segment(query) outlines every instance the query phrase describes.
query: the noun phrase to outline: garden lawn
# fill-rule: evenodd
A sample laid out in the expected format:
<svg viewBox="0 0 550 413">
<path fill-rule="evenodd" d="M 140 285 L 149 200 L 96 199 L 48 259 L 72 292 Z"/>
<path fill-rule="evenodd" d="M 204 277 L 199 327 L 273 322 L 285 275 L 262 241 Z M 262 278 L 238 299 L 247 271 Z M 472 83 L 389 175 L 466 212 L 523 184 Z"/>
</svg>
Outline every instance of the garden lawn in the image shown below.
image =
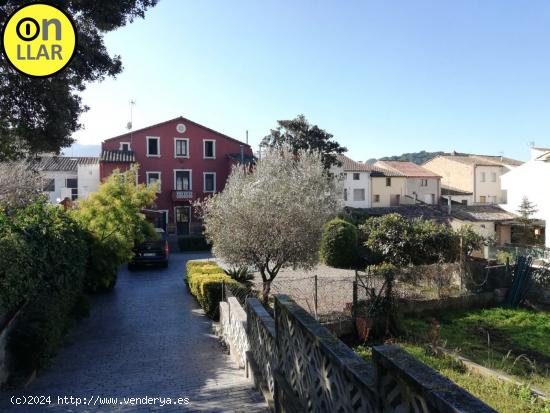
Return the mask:
<svg viewBox="0 0 550 413">
<path fill-rule="evenodd" d="M 422 346 L 403 342 L 398 345 L 424 363 L 452 381 L 499 412 L 504 413 L 550 413 L 550 402 L 544 402 L 531 394 L 527 386 L 519 386 L 493 379 L 483 377 L 467 372 L 462 364 L 448 355 L 438 356 L 428 354 Z M 354 351 L 369 363 L 371 359 L 370 348 L 361 346 Z"/>
<path fill-rule="evenodd" d="M 441 327 L 439 345 L 458 352 L 462 355 L 483 366 L 502 371 L 515 377 L 519 380 L 530 384 L 550 395 L 550 313 L 532 311 L 524 309 L 497 308 L 463 311 L 446 312 L 437 318 Z M 431 318 L 404 318 L 400 323 L 402 330 L 416 340 L 425 341 L 432 324 Z"/>
</svg>

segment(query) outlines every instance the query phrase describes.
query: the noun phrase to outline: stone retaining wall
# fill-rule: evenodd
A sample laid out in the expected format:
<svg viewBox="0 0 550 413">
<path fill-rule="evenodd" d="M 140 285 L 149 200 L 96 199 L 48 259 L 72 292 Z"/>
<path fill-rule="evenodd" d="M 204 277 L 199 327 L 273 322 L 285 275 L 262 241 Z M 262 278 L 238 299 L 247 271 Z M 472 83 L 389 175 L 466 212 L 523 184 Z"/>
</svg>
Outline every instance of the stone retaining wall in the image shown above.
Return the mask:
<svg viewBox="0 0 550 413">
<path fill-rule="evenodd" d="M 373 363 L 369 365 L 286 295 L 275 295 L 275 318 L 271 317 L 257 299 L 248 299 L 246 314 L 246 336 L 241 335 L 242 317 L 232 318 L 231 313 L 241 314 L 235 307 L 239 302 L 220 303 L 222 334 L 230 344 L 230 348 L 241 358 L 240 350 L 246 347 L 246 374 L 262 391 L 272 410 L 282 412 L 407 413 L 438 413 L 457 412 L 494 413 L 495 411 L 397 346 L 379 346 L 373 348 Z M 243 340 L 247 341 L 245 345 L 231 345 Z"/>
</svg>

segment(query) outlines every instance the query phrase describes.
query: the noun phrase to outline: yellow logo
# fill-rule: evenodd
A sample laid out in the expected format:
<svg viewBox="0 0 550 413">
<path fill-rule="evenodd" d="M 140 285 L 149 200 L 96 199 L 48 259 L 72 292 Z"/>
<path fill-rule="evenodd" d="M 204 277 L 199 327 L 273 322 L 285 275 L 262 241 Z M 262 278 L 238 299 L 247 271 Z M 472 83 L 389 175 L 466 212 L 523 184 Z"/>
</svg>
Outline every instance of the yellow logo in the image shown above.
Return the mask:
<svg viewBox="0 0 550 413">
<path fill-rule="evenodd" d="M 35 77 L 48 77 L 62 70 L 70 61 L 74 54 L 76 47 L 76 29 L 72 20 L 61 10 L 51 5 L 42 3 L 33 3 L 16 10 L 8 19 L 3 29 L 2 38 L 2 47 L 5 57 L 16 69 L 24 74 Z"/>
</svg>

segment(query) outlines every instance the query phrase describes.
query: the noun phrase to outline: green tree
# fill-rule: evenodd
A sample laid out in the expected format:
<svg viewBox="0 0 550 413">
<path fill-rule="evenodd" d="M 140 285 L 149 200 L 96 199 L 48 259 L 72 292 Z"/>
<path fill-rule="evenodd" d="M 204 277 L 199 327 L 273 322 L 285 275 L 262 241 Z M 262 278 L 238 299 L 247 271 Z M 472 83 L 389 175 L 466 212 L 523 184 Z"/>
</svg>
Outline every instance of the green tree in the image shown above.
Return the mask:
<svg viewBox="0 0 550 413">
<path fill-rule="evenodd" d="M 389 214 L 384 216 L 367 219 L 360 229 L 363 233 L 364 245 L 373 253 L 380 256 L 385 261 L 398 266 L 429 264 L 439 262 L 451 262 L 460 258 L 461 237 L 462 241 L 463 254 L 467 255 L 481 247 L 484 239 L 467 226 L 455 231 L 447 225 L 439 224 L 434 221 L 419 219 L 409 219 L 397 214 Z"/>
<path fill-rule="evenodd" d="M 334 165 L 339 165 L 337 158 L 337 154 L 342 154 L 348 150 L 341 146 L 337 141 L 333 140 L 333 135 L 320 128 L 316 125 L 311 125 L 307 120 L 304 115 L 298 115 L 295 119 L 289 120 L 281 120 L 277 121 L 278 125 L 275 129 L 271 129 L 270 134 L 264 137 L 262 141 L 262 146 L 267 147 L 281 149 L 286 147 L 290 147 L 295 155 L 300 151 L 317 152 L 321 153 L 322 160 L 324 168 L 327 170 Z"/>
<path fill-rule="evenodd" d="M 532 217 L 538 212 L 537 206 L 533 203 L 529 201 L 528 197 L 523 197 L 522 201 L 519 206 L 517 211 L 521 217 L 517 218 L 521 225 L 520 230 L 520 239 L 521 243 L 527 245 L 533 245 L 536 241 L 534 233 L 533 223 L 534 221 Z"/>
<path fill-rule="evenodd" d="M 71 212 L 83 228 L 87 229 L 90 235 L 89 241 L 91 249 L 90 258 L 88 264 L 88 289 L 94 291 L 113 288 L 116 279 L 117 267 L 131 259 L 135 242 L 141 242 L 145 236 L 154 234 L 152 225 L 146 221 L 141 211 L 145 207 L 150 206 L 156 198 L 156 185 L 148 186 L 136 183 L 137 165 L 127 171 L 121 172 L 117 170 L 99 186 L 98 191 L 90 195 L 87 199 L 80 201 Z"/>
<path fill-rule="evenodd" d="M 81 100 L 80 94 L 89 83 L 102 80 L 107 76 L 115 76 L 121 72 L 122 66 L 120 56 L 110 56 L 104 44 L 103 35 L 125 25 L 137 17 L 143 17 L 147 9 L 155 5 L 158 0 L 128 0 L 120 1 L 102 0 L 90 1 L 68 0 L 56 0 L 51 3 L 59 7 L 71 15 L 76 24 L 78 36 L 78 46 L 73 59 L 63 71 L 48 79 L 32 78 L 21 74 L 11 67 L 5 59 L 0 59 L 0 160 L 12 159 L 27 153 L 48 152 L 59 152 L 60 148 L 70 146 L 73 141 L 72 134 L 81 127 L 78 120 L 80 114 L 88 109 Z M 19 0 L 7 0 L 0 7 L 0 21 L 6 21 L 7 17 L 17 8 L 30 2 Z"/>
</svg>

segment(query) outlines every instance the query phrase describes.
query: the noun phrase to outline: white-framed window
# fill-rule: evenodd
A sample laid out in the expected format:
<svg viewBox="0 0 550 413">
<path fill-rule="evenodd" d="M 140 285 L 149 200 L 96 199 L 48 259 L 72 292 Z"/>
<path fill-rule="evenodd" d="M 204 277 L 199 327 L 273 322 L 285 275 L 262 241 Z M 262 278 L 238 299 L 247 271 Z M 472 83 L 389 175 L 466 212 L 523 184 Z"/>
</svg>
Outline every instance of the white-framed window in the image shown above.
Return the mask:
<svg viewBox="0 0 550 413">
<path fill-rule="evenodd" d="M 192 170 L 188 169 L 174 169 L 174 185 L 173 189 L 179 191 L 188 190 L 192 190 Z"/>
<path fill-rule="evenodd" d="M 348 200 L 347 193 L 347 188 L 344 188 L 344 192 L 343 197 L 344 195 L 344 201 L 347 201 Z"/>
<path fill-rule="evenodd" d="M 66 178 L 65 183 L 65 187 L 71 189 L 71 199 L 75 201 L 78 197 L 78 179 L 76 178 Z"/>
<path fill-rule="evenodd" d="M 158 182 L 158 186 L 157 193 L 161 193 L 161 184 L 162 186 L 161 179 L 161 172 L 159 171 L 146 171 L 146 181 L 148 186 L 152 185 L 154 182 Z"/>
<path fill-rule="evenodd" d="M 426 179 L 421 179 L 420 186 L 423 187 L 427 187 L 428 185 L 428 180 Z"/>
<path fill-rule="evenodd" d="M 214 172 L 204 172 L 203 175 L 203 192 L 208 193 L 212 193 L 216 191 L 216 173 Z"/>
<path fill-rule="evenodd" d="M 360 173 L 353 173 L 353 180 L 360 180 Z"/>
<path fill-rule="evenodd" d="M 492 172 L 491 175 L 491 182 L 496 182 L 497 180 L 497 176 L 496 172 Z"/>
<path fill-rule="evenodd" d="M 354 189 L 353 192 L 353 200 L 356 201 L 364 201 L 365 199 L 365 189 L 361 188 L 359 189 Z"/>
<path fill-rule="evenodd" d="M 156 137 L 148 136 L 146 137 L 147 151 L 147 156 L 150 157 L 160 157 L 160 137 Z"/>
<path fill-rule="evenodd" d="M 486 182 L 486 174 L 485 172 L 481 172 L 481 182 Z"/>
<path fill-rule="evenodd" d="M 391 177 L 386 177 L 386 185 L 387 187 L 391 187 Z"/>
<path fill-rule="evenodd" d="M 203 139 L 203 158 L 208 159 L 215 159 L 216 157 L 216 150 L 215 145 L 216 141 L 211 139 Z"/>
<path fill-rule="evenodd" d="M 189 158 L 189 139 L 187 138 L 174 138 L 174 157 L 177 158 Z"/>
<path fill-rule="evenodd" d="M 119 150 L 124 151 L 129 151 L 131 150 L 131 146 L 130 142 L 120 142 L 119 145 Z"/>
<path fill-rule="evenodd" d="M 379 194 L 375 194 L 374 196 L 373 194 L 373 202 L 375 203 L 379 203 L 380 201 L 380 196 Z"/>
</svg>

